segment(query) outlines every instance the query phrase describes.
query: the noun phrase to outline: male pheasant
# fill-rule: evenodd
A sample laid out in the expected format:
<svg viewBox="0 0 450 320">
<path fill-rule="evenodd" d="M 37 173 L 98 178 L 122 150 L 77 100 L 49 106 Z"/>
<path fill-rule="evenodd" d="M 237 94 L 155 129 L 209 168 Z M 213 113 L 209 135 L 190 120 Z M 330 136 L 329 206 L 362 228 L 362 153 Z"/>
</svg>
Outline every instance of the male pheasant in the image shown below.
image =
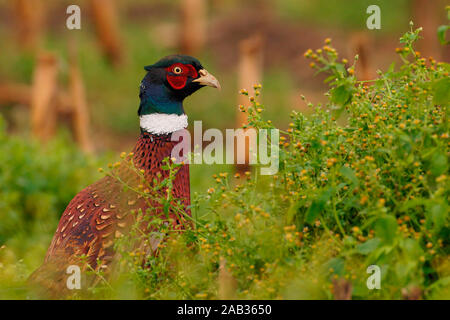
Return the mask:
<svg viewBox="0 0 450 320">
<path fill-rule="evenodd" d="M 204 69 L 199 61 L 193 57 L 182 55 L 172 55 L 164 58 L 152 65 L 145 67 L 147 73 L 140 85 L 140 102 L 139 111 L 141 133 L 134 149 L 118 168 L 114 169 L 114 176 L 108 175 L 78 193 L 68 205 L 61 218 L 45 258 L 44 264 L 31 275 L 30 282 L 43 293 L 52 298 L 61 297 L 69 293 L 67 286 L 67 268 L 71 265 L 79 265 L 82 271 L 106 268 L 114 261 L 115 253 L 113 244 L 115 239 L 129 231 L 137 217 L 131 213 L 141 211 L 148 215 L 161 216 L 162 208 L 160 203 L 149 200 L 128 188 L 124 188 L 123 183 L 136 186 L 141 178 L 127 165 L 123 165 L 131 160 L 147 182 L 153 185 L 168 177 L 168 172 L 162 168 L 164 159 L 171 156 L 172 150 L 181 140 L 173 138 L 175 133 L 185 129 L 188 124 L 183 105 L 184 99 L 204 86 L 220 88 L 218 80 Z M 181 164 L 173 181 L 172 193 L 174 198 L 179 199 L 186 214 L 190 215 L 190 193 L 189 168 L 187 164 Z M 182 223 L 180 216 L 171 211 L 170 216 L 176 228 Z M 149 243 L 145 249 L 149 254 L 153 254 L 158 243 L 158 238 L 153 243 Z M 84 266 L 80 261 L 80 255 L 85 257 Z M 90 285 L 85 280 L 83 285 Z"/>
</svg>

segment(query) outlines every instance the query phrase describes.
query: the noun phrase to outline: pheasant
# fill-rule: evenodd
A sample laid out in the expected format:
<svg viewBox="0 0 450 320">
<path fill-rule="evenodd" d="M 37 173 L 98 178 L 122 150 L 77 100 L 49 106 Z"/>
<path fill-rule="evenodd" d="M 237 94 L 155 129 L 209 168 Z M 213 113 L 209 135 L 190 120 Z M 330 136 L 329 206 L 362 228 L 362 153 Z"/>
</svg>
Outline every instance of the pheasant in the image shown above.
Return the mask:
<svg viewBox="0 0 450 320">
<path fill-rule="evenodd" d="M 45 258 L 43 265 L 30 276 L 29 281 L 34 287 L 38 287 L 40 292 L 54 299 L 70 293 L 67 287 L 67 268 L 72 265 L 79 265 L 82 271 L 106 268 L 113 264 L 116 254 L 113 246 L 115 239 L 129 231 L 136 219 L 135 211 L 148 215 L 160 216 L 163 210 L 160 203 L 145 198 L 122 185 L 124 181 L 129 185 L 135 186 L 140 183 L 138 179 L 143 179 L 150 184 L 157 184 L 168 177 L 168 171 L 163 169 L 164 159 L 171 157 L 172 150 L 181 141 L 173 138 L 173 133 L 178 133 L 187 127 L 188 119 L 184 111 L 183 104 L 184 99 L 204 86 L 209 86 L 220 89 L 219 81 L 205 69 L 197 59 L 184 55 L 172 55 L 144 68 L 147 72 L 140 85 L 140 105 L 138 111 L 141 133 L 133 150 L 121 164 L 113 170 L 114 175 L 108 175 L 84 189 L 73 198 L 63 213 Z M 180 200 L 184 214 L 190 215 L 190 194 L 189 165 L 181 163 L 175 176 L 172 187 L 173 198 Z M 170 218 L 175 228 L 180 227 L 182 218 L 174 212 L 170 212 Z M 150 254 L 155 252 L 159 239 L 149 242 L 145 250 Z M 131 160 L 136 169 L 143 173 L 140 178 L 127 164 Z M 84 257 L 84 267 L 80 261 L 80 257 Z M 83 285 L 89 285 L 88 281 L 83 279 Z"/>
</svg>

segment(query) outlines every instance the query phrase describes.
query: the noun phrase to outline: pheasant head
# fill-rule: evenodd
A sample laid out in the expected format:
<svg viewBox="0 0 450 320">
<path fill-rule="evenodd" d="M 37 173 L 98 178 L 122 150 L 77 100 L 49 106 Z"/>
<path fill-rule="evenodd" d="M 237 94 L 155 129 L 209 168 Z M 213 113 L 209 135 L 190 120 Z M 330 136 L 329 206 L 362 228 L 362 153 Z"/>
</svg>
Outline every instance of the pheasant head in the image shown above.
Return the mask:
<svg viewBox="0 0 450 320">
<path fill-rule="evenodd" d="M 220 89 L 220 85 L 217 79 L 206 70 L 197 59 L 184 55 L 172 55 L 161 59 L 157 63 L 144 67 L 147 72 L 140 85 L 140 103 L 138 114 L 140 118 L 142 131 L 154 134 L 167 134 L 187 127 L 187 117 L 184 110 L 183 103 L 184 99 L 204 86 L 209 86 Z"/>
</svg>

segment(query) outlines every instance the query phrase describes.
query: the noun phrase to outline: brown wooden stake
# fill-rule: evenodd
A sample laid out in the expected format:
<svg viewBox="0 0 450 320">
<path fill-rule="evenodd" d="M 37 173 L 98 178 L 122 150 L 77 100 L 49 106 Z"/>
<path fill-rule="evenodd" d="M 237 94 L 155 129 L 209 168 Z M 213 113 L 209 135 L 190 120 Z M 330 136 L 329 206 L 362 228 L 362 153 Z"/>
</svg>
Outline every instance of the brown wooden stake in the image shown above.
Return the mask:
<svg viewBox="0 0 450 320">
<path fill-rule="evenodd" d="M 75 139 L 83 151 L 90 153 L 94 151 L 94 149 L 91 138 L 89 134 L 89 129 L 90 119 L 85 90 L 81 73 L 78 66 L 76 45 L 74 41 L 69 44 L 69 51 L 70 55 L 69 62 L 69 89 L 72 102 L 72 123 Z"/>
<path fill-rule="evenodd" d="M 58 62 L 56 56 L 50 53 L 41 53 L 38 57 L 36 66 L 33 77 L 33 83 L 31 93 L 31 117 L 32 131 L 35 136 L 42 141 L 46 141 L 54 134 L 56 126 L 57 114 L 55 106 L 55 98 L 57 90 L 58 66 Z"/>
<path fill-rule="evenodd" d="M 416 286 L 412 286 L 407 288 L 402 288 L 401 292 L 402 294 L 402 298 L 405 300 L 421 300 L 422 298 L 422 291 L 420 287 Z"/>
<path fill-rule="evenodd" d="M 334 279 L 333 282 L 333 291 L 334 299 L 337 300 L 351 300 L 352 298 L 352 283 L 347 280 L 343 278 L 339 278 L 341 279 Z"/>
<path fill-rule="evenodd" d="M 0 83 L 0 105 L 13 103 L 25 105 L 29 105 L 31 100 L 31 89 L 30 85 L 20 84 Z"/>
<path fill-rule="evenodd" d="M 262 75 L 262 68 L 263 58 L 262 47 L 263 41 L 261 35 L 256 35 L 240 42 L 239 80 L 238 78 L 239 89 L 246 89 L 251 97 L 254 93 L 254 85 L 261 83 Z M 238 172 L 244 172 L 249 170 L 249 148 L 250 144 L 248 140 L 246 142 L 245 164 L 237 164 L 236 168 Z M 247 113 L 238 111 L 236 118 L 236 127 L 241 127 L 247 123 Z M 239 94 L 238 100 L 238 104 L 247 107 L 249 104 L 249 100 L 247 96 Z"/>
<path fill-rule="evenodd" d="M 360 80 L 369 80 L 373 78 L 374 74 L 370 64 L 370 54 L 372 45 L 370 37 L 366 32 L 356 32 L 351 36 L 350 43 L 350 47 L 352 51 L 350 54 L 352 57 L 358 54 L 358 60 L 356 66 L 356 77 Z"/>
<path fill-rule="evenodd" d="M 419 40 L 418 45 L 418 49 L 422 54 L 423 57 L 432 57 L 438 60 L 441 60 L 442 50 L 437 37 L 437 29 L 439 25 L 439 13 L 444 10 L 444 5 L 442 1 L 434 0 L 433 1 L 427 0 L 413 0 L 411 3 L 413 20 L 415 28 L 422 27 L 423 29 L 420 35 L 424 38 Z"/>
<path fill-rule="evenodd" d="M 0 105 L 11 104 L 18 104 L 23 105 L 26 107 L 30 107 L 31 101 L 32 86 L 26 84 L 14 83 L 0 83 Z M 65 92 L 59 90 L 56 94 L 55 99 L 56 108 L 58 113 L 64 115 L 71 115 L 72 111 L 70 110 L 72 109 L 71 104 L 72 104 L 70 96 Z"/>
<path fill-rule="evenodd" d="M 34 51 L 38 46 L 41 38 L 44 21 L 43 13 L 44 13 L 43 7 L 46 3 L 43 1 L 17 0 L 12 0 L 12 7 L 16 21 L 16 28 L 20 45 L 25 49 Z"/>
<path fill-rule="evenodd" d="M 181 20 L 180 33 L 181 51 L 186 54 L 195 55 L 203 49 L 206 38 L 206 0 L 182 0 L 181 5 Z"/>
<path fill-rule="evenodd" d="M 221 300 L 225 300 L 236 299 L 237 281 L 228 270 L 226 266 L 226 260 L 221 257 L 219 266 L 218 283 L 218 298 Z"/>
<path fill-rule="evenodd" d="M 98 38 L 105 55 L 114 66 L 119 66 L 124 61 L 123 47 L 119 35 L 118 19 L 117 15 L 116 4 L 114 0 L 89 0 L 90 7 Z"/>
</svg>

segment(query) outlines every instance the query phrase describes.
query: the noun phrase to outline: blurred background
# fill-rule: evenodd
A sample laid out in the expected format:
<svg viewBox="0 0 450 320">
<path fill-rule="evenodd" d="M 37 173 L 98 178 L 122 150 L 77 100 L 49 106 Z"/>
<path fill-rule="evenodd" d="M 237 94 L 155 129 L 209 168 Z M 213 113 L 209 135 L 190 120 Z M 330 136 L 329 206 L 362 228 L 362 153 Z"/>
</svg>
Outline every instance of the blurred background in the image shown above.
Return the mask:
<svg viewBox="0 0 450 320">
<path fill-rule="evenodd" d="M 61 212 L 76 192 L 99 177 L 94 168 L 117 159 L 117 151 L 131 151 L 139 133 L 137 110 L 139 105 L 138 86 L 145 73 L 143 67 L 153 63 L 168 54 L 183 53 L 197 57 L 209 71 L 219 79 L 224 89 L 220 92 L 206 88 L 188 99 L 184 105 L 190 121 L 203 120 L 203 130 L 212 127 L 222 129 L 240 127 L 245 121 L 237 106 L 246 102 L 238 94 L 241 88 L 250 89 L 255 82 L 263 85 L 261 101 L 266 107 L 266 117 L 280 128 L 287 128 L 291 110 L 309 112 L 301 96 L 314 103 L 325 102 L 323 76 L 315 76 L 303 54 L 309 48 L 315 49 L 323 46 L 325 38 L 331 38 L 342 58 L 347 58 L 349 67 L 358 53 L 357 76 L 361 80 L 374 78 L 378 69 L 384 70 L 398 58 L 395 53 L 399 37 L 410 28 L 409 21 L 424 28 L 418 48 L 424 57 L 432 56 L 439 61 L 449 61 L 449 52 L 439 45 L 435 29 L 446 22 L 445 0 L 124 0 L 0 0 L 0 140 L 0 246 L 9 246 L 12 250 L 0 252 L 0 268 L 13 261 L 12 270 L 3 270 L 0 278 L 8 280 L 18 274 L 15 270 L 23 265 L 27 273 L 41 263 Z M 212 173 L 231 169 L 211 166 L 191 166 L 193 191 L 205 191 Z M 66 27 L 67 7 L 75 3 L 81 8 L 81 30 L 70 30 Z M 381 8 L 381 30 L 367 30 L 367 7 L 374 3 Z"/>
<path fill-rule="evenodd" d="M 220 93 L 205 90 L 186 101 L 186 109 L 191 120 L 203 120 L 203 127 L 230 128 L 241 125 L 238 113 L 239 88 L 249 89 L 255 81 L 264 85 L 262 101 L 267 107 L 267 116 L 280 126 L 287 126 L 290 109 L 305 110 L 305 103 L 299 98 L 302 93 L 313 103 L 324 101 L 325 86 L 321 77 L 314 77 L 303 54 L 309 48 L 321 47 L 325 38 L 330 37 L 341 55 L 353 63 L 354 54 L 360 54 L 357 69 L 359 78 L 373 78 L 377 69 L 386 69 L 394 57 L 399 36 L 408 29 L 410 19 L 424 28 L 424 37 L 419 48 L 424 56 L 432 56 L 438 60 L 448 60 L 448 52 L 444 52 L 437 39 L 436 28 L 446 20 L 444 8 L 447 1 L 435 0 L 248 0 L 104 0 L 59 1 L 0 0 L 0 112 L 6 119 L 8 131 L 15 133 L 33 133 L 44 139 L 70 126 L 76 140 L 84 150 L 101 152 L 107 150 L 127 150 L 132 147 L 138 132 L 138 85 L 144 74 L 143 67 L 168 54 L 185 53 L 198 57 L 208 69 L 220 79 L 224 90 Z M 71 4 L 78 4 L 81 10 L 81 30 L 68 30 L 66 26 L 66 8 Z M 381 30 L 368 30 L 366 26 L 367 6 L 377 4 L 381 9 Z M 45 115 L 34 114 L 30 107 L 36 103 Z M 47 93 L 32 93 L 34 84 Z M 55 124 L 48 124 L 52 117 L 48 113 L 55 113 Z M 52 106 L 41 107 L 48 99 L 52 99 Z"/>
</svg>

